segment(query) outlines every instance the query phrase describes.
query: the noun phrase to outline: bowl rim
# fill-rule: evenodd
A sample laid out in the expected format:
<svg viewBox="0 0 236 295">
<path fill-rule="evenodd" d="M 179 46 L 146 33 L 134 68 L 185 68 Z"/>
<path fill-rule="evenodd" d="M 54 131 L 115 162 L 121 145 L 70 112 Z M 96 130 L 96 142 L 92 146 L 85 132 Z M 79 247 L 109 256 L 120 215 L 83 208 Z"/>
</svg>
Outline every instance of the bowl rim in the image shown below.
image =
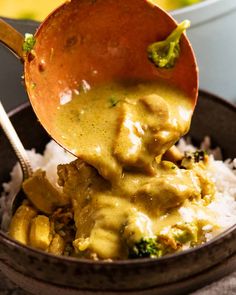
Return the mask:
<svg viewBox="0 0 236 295">
<path fill-rule="evenodd" d="M 26 19 L 13 18 L 2 16 L 0 14 L 0 18 L 7 22 L 8 23 L 14 26 L 14 25 L 19 24 L 20 24 L 30 27 L 34 28 L 40 25 L 41 22 L 36 20 Z"/>
<path fill-rule="evenodd" d="M 91 264 L 95 266 L 110 266 L 123 267 L 123 265 L 128 265 L 132 266 L 137 264 L 142 265 L 154 264 L 160 262 L 167 262 L 176 258 L 181 257 L 187 256 L 194 252 L 201 252 L 202 249 L 210 247 L 215 244 L 219 243 L 219 241 L 225 238 L 229 235 L 236 231 L 236 222 L 235 224 L 226 229 L 221 233 L 217 235 L 210 240 L 201 245 L 191 248 L 175 253 L 171 254 L 158 258 L 137 258 L 133 259 L 113 260 L 112 261 L 108 260 L 93 260 L 85 258 L 80 258 L 64 256 L 54 255 L 20 243 L 11 238 L 4 232 L 0 228 L 0 244 L 2 243 L 7 246 L 9 245 L 17 248 L 27 255 L 32 254 L 38 255 L 43 258 L 48 258 L 63 262 L 71 263 L 76 264 Z M 232 110 L 236 113 L 236 105 L 214 94 L 208 92 L 204 90 L 199 90 L 199 96 L 206 97 L 212 101 L 216 101 L 220 104 Z M 28 100 L 7 113 L 11 117 L 24 110 L 31 106 Z"/>
</svg>

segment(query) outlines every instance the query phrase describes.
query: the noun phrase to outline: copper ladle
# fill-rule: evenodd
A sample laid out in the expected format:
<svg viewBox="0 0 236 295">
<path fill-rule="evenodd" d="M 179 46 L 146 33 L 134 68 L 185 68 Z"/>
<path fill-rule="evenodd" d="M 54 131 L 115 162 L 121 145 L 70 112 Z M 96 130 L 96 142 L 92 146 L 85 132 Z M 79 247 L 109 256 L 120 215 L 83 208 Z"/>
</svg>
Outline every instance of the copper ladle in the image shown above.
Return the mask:
<svg viewBox="0 0 236 295">
<path fill-rule="evenodd" d="M 37 116 L 41 123 L 50 135 L 63 147 L 68 148 L 61 135 L 57 133 L 55 126 L 55 116 L 57 108 L 60 104 L 60 99 L 62 95 L 76 89 L 85 81 L 92 87 L 100 83 L 113 80 L 136 79 L 156 81 L 161 80 L 184 91 L 190 98 L 194 109 L 196 103 L 198 91 L 198 71 L 193 51 L 185 33 L 180 39 L 180 55 L 174 67 L 170 69 L 159 69 L 147 59 L 147 47 L 152 43 L 164 39 L 176 28 L 177 24 L 172 17 L 156 5 L 144 0 L 71 0 L 62 5 L 49 15 L 41 25 L 35 35 L 36 42 L 32 51 L 25 55 L 22 48 L 24 37 L 0 19 L 0 38 L 24 63 L 24 74 L 26 87 L 30 101 Z"/>
</svg>

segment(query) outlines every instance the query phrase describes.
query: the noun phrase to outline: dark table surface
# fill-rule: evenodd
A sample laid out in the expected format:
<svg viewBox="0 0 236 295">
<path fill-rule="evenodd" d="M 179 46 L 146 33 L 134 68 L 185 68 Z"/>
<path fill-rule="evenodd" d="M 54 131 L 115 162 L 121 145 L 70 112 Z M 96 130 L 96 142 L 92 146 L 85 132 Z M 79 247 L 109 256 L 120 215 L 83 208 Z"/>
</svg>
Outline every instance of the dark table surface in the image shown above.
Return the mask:
<svg viewBox="0 0 236 295">
<path fill-rule="evenodd" d="M 236 295 L 236 272 L 234 272 L 234 273 L 228 276 L 227 276 L 220 280 L 201 289 L 191 294 L 192 295 Z M 0 271 L 0 295 L 30 295 L 29 293 L 24 291 L 8 280 Z"/>
</svg>

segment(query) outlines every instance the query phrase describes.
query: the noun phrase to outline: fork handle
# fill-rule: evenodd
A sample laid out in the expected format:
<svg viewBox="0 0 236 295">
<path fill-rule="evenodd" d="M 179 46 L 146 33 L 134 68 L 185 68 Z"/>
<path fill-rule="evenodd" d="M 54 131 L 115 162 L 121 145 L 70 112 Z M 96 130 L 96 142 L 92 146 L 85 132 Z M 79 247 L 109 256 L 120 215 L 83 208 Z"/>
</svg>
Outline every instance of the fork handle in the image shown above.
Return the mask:
<svg viewBox="0 0 236 295">
<path fill-rule="evenodd" d="M 28 178 L 32 175 L 32 168 L 29 161 L 28 156 L 25 149 L 24 149 L 23 145 L 18 136 L 7 114 L 4 109 L 2 104 L 0 100 L 0 124 L 12 147 L 15 152 L 21 166 L 23 174 L 23 180 L 27 179 Z"/>
</svg>

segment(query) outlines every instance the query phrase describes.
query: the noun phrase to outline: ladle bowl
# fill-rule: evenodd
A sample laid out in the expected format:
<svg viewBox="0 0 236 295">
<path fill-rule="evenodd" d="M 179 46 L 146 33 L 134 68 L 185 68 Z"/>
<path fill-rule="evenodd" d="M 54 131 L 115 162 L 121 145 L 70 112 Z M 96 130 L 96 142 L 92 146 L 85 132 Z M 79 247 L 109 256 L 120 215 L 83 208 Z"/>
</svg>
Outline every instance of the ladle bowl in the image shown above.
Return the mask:
<svg viewBox="0 0 236 295">
<path fill-rule="evenodd" d="M 185 33 L 180 39 L 180 55 L 174 67 L 170 69 L 159 69 L 147 59 L 147 47 L 154 42 L 163 40 L 176 28 L 177 24 L 171 16 L 157 6 L 145 0 L 99 0 L 95 1 L 83 0 L 73 0 L 65 3 L 48 16 L 38 29 L 35 35 L 36 43 L 32 51 L 24 57 L 24 72 L 25 82 L 30 101 L 39 120 L 46 130 L 58 143 L 67 148 L 62 136 L 55 128 L 55 117 L 56 111 L 65 98 L 70 100 L 74 91 L 78 90 L 84 82 L 91 87 L 111 81 L 129 80 L 154 81 L 163 81 L 185 92 L 191 101 L 194 109 L 196 103 L 198 88 L 198 71 L 193 51 Z M 14 50 L 12 43 L 1 40 L 19 55 L 19 48 Z"/>
</svg>

